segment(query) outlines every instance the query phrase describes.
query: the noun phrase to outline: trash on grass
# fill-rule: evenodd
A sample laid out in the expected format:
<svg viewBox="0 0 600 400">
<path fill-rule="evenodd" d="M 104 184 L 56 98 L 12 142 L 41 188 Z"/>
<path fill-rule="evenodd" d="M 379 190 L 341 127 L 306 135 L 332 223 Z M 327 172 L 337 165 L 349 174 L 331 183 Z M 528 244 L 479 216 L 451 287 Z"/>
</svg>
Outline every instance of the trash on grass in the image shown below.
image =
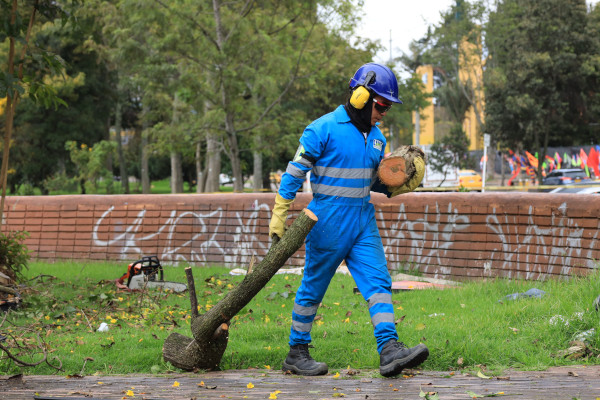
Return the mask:
<svg viewBox="0 0 600 400">
<path fill-rule="evenodd" d="M 595 330 L 596 329 L 592 328 L 588 330 L 581 332 L 574 336 L 573 340 L 582 342 L 587 343 L 594 337 L 595 333 Z"/>
<path fill-rule="evenodd" d="M 109 325 L 107 323 L 103 322 L 102 322 L 97 330 L 99 332 L 108 332 L 109 330 Z"/>
<path fill-rule="evenodd" d="M 504 300 L 516 300 L 522 298 L 532 298 L 530 297 L 542 298 L 546 293 L 545 291 L 537 289 L 538 288 L 533 288 L 523 293 L 516 293 L 510 294 L 504 297 Z M 499 300 L 500 303 L 503 300 Z"/>
</svg>

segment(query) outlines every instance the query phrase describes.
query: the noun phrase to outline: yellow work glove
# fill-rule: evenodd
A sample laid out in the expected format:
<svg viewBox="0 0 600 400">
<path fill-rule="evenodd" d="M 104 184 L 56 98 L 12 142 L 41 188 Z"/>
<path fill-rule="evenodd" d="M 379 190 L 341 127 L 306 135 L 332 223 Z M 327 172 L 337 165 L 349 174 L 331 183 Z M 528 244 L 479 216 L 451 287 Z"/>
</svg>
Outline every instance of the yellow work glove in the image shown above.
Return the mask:
<svg viewBox="0 0 600 400">
<path fill-rule="evenodd" d="M 416 170 L 415 173 L 411 179 L 403 185 L 398 187 L 388 187 L 388 191 L 390 192 L 390 197 L 393 197 L 402 194 L 414 191 L 418 187 L 422 181 L 425 173 L 425 163 L 422 157 L 416 157 L 413 162 Z"/>
<path fill-rule="evenodd" d="M 272 211 L 272 217 L 269 226 L 269 235 L 271 238 L 276 235 L 280 238 L 282 238 L 285 231 L 285 222 L 287 218 L 289 208 L 294 199 L 286 200 L 277 193 L 275 200 L 275 204 Z"/>
</svg>

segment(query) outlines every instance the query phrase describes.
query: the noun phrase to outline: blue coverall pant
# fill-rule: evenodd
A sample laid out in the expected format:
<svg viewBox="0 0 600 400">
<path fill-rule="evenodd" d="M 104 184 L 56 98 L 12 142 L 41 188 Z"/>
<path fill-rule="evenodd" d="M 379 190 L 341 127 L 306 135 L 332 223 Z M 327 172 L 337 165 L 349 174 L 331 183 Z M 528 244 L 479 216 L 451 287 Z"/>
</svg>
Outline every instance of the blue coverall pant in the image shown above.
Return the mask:
<svg viewBox="0 0 600 400">
<path fill-rule="evenodd" d="M 292 324 L 289 345 L 310 343 L 312 323 L 330 282 L 340 264 L 344 260 L 360 292 L 368 303 L 372 323 L 379 353 L 385 343 L 392 339 L 398 339 L 394 321 L 393 306 L 391 300 L 391 278 L 387 268 L 383 247 L 376 221 L 374 207 L 370 202 L 359 206 L 336 205 L 315 199 L 307 207 L 317 215 L 318 221 L 306 238 L 306 262 L 302 282 L 296 294 L 294 308 L 292 315 Z"/>
</svg>

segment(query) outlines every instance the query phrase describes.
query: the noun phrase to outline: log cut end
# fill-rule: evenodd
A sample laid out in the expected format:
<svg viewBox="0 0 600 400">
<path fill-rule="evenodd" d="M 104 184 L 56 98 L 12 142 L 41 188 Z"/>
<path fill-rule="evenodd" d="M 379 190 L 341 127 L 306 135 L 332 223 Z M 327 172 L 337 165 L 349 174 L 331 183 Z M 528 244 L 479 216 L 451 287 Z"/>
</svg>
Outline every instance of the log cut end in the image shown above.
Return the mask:
<svg viewBox="0 0 600 400">
<path fill-rule="evenodd" d="M 398 187 L 403 185 L 414 176 L 416 170 L 414 166 L 414 159 L 417 157 L 425 158 L 422 150 L 416 146 L 408 145 L 410 146 L 401 146 L 387 157 L 382 160 L 379 165 L 377 174 L 382 183 L 389 187 Z"/>
<path fill-rule="evenodd" d="M 306 208 L 304 208 L 303 211 L 306 216 L 312 220 L 316 222 L 317 220 L 318 222 L 318 217 L 310 210 Z"/>
<path fill-rule="evenodd" d="M 212 340 L 199 342 L 192 338 L 176 333 L 169 335 L 165 341 L 163 347 L 163 357 L 164 361 L 169 362 L 174 366 L 186 371 L 203 370 L 218 370 L 223 355 L 226 349 L 228 341 L 228 326 L 224 323 L 225 327 L 221 326 L 219 330 L 215 334 Z"/>
</svg>

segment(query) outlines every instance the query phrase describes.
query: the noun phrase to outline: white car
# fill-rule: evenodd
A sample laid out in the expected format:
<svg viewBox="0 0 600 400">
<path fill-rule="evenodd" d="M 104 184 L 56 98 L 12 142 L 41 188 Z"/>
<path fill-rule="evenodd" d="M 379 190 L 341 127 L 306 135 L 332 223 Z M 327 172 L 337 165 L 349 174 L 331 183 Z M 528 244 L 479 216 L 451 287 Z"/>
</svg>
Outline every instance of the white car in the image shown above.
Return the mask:
<svg viewBox="0 0 600 400">
<path fill-rule="evenodd" d="M 559 193 L 570 194 L 574 193 L 583 194 L 600 194 L 600 181 L 585 181 L 563 187 L 555 188 L 548 193 Z"/>
</svg>

